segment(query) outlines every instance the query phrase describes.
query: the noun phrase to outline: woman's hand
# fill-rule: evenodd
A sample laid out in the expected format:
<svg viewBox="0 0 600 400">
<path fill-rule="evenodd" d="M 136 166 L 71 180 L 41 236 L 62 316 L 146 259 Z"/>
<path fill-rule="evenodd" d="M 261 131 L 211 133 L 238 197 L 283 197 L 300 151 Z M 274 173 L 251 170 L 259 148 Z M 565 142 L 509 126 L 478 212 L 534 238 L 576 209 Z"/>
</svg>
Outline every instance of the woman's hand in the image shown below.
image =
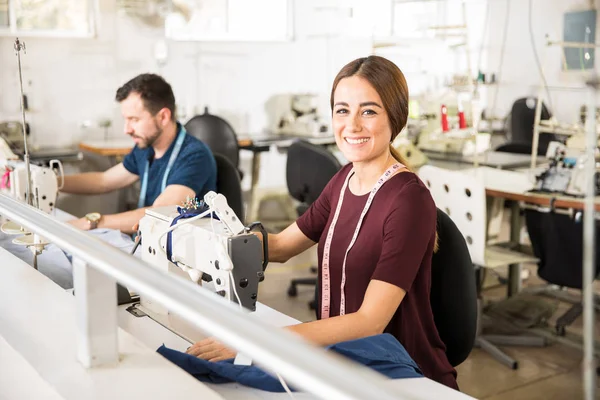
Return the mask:
<svg viewBox="0 0 600 400">
<path fill-rule="evenodd" d="M 233 358 L 238 354 L 213 338 L 207 338 L 196 343 L 187 349 L 186 353 L 197 357 L 206 360 L 213 362 L 225 360 Z"/>
</svg>

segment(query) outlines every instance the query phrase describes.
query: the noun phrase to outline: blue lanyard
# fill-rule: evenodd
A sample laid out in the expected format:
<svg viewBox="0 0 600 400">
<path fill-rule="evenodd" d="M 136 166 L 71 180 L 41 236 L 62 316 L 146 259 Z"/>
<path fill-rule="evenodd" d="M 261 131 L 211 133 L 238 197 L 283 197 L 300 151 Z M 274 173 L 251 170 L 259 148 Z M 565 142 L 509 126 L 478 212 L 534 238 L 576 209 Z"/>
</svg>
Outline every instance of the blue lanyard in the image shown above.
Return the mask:
<svg viewBox="0 0 600 400">
<path fill-rule="evenodd" d="M 181 126 L 174 148 L 170 157 L 165 171 L 163 176 L 161 188 L 161 193 L 165 190 L 166 186 L 167 179 L 171 169 L 181 149 L 186 133 L 185 127 Z M 149 168 L 149 160 L 146 160 L 144 174 L 142 179 L 140 196 L 138 203 L 138 208 L 142 208 L 145 207 L 145 202 L 147 191 Z"/>
</svg>

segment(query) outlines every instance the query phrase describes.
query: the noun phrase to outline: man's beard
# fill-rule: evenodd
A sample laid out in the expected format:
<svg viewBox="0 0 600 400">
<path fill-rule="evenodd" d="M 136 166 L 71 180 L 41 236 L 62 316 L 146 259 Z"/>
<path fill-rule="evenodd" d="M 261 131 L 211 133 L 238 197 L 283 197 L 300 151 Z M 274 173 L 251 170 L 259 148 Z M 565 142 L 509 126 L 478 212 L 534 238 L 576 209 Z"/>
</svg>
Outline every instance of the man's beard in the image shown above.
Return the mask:
<svg viewBox="0 0 600 400">
<path fill-rule="evenodd" d="M 155 122 L 154 124 L 155 126 L 155 130 L 152 134 L 145 138 L 143 138 L 143 140 L 138 146 L 139 148 L 144 149 L 152 146 L 158 138 L 159 138 L 163 131 L 161 127 Z"/>
</svg>

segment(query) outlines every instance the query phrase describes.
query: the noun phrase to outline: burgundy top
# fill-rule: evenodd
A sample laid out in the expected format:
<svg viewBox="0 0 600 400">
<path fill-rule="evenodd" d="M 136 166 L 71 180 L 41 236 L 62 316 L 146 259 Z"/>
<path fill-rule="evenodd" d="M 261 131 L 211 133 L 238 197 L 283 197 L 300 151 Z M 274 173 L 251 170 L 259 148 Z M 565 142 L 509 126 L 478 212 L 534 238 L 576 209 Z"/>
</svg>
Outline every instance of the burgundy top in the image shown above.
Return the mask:
<svg viewBox="0 0 600 400">
<path fill-rule="evenodd" d="M 422 370 L 425 376 L 457 390 L 456 372 L 447 360 L 444 344 L 440 338 L 435 325 L 430 303 L 431 263 L 435 240 L 436 220 L 436 207 L 428 189 L 414 173 L 404 172 L 393 176 L 379 189 L 363 221 L 358 237 L 347 257 L 345 290 L 346 314 L 358 311 L 361 305 L 370 280 L 375 279 L 395 285 L 407 292 L 385 331 L 395 336 Z M 337 316 L 340 312 L 340 290 L 343 258 L 369 194 L 355 196 L 347 187 L 331 244 L 330 264 L 331 292 L 330 316 Z M 297 221 L 298 228 L 310 239 L 318 243 L 319 277 L 322 273 L 322 260 L 324 243 L 338 203 L 340 191 L 353 164 L 347 164 L 331 180 L 320 196 Z"/>
</svg>

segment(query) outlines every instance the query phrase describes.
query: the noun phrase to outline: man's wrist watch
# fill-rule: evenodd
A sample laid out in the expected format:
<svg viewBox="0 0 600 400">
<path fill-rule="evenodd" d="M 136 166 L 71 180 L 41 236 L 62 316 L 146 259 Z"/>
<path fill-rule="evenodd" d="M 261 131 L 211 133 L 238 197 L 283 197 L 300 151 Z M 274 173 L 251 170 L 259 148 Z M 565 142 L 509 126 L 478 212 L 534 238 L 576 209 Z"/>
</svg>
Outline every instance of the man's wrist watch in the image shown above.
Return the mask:
<svg viewBox="0 0 600 400">
<path fill-rule="evenodd" d="M 96 212 L 92 212 L 94 213 L 89 213 L 85 215 L 85 217 L 89 223 L 90 227 L 90 229 L 96 229 L 100 220 L 102 217 L 101 213 Z"/>
</svg>

